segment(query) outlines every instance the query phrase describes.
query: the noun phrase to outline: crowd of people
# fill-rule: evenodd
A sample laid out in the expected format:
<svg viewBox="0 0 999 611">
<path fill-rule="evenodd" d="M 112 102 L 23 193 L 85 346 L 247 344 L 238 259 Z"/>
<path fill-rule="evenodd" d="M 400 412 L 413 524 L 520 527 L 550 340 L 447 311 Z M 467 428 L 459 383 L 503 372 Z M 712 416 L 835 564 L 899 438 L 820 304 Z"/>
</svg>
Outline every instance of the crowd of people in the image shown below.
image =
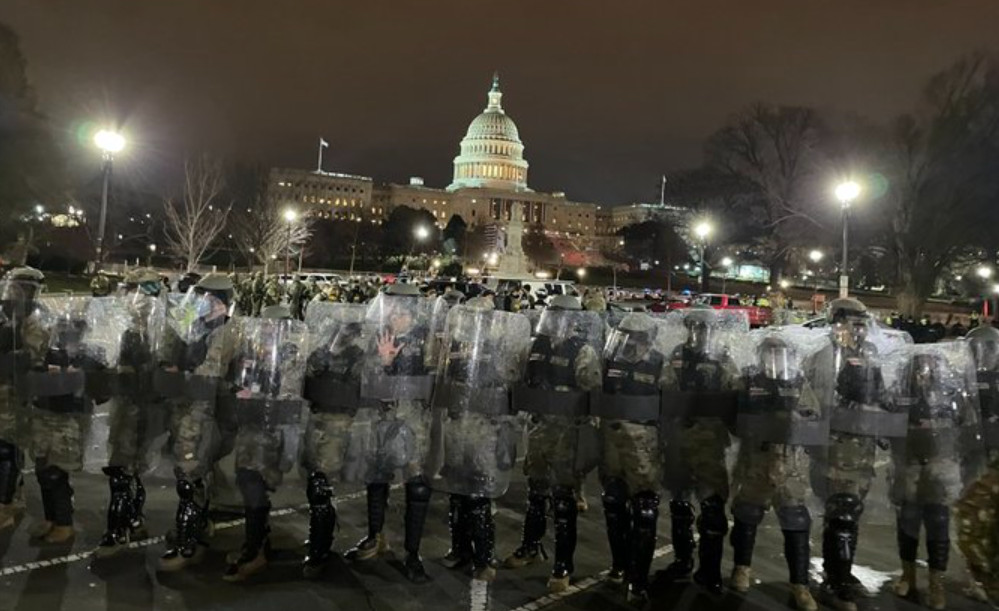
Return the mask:
<svg viewBox="0 0 999 611">
<path fill-rule="evenodd" d="M 882 328 L 860 300 L 845 298 L 829 303 L 825 328 L 790 326 L 750 330 L 745 314 L 693 307 L 663 315 L 636 312 L 610 317 L 603 290 L 541 298 L 522 289 L 467 297 L 450 286 L 437 293 L 415 284 L 352 283 L 319 291 L 295 278 L 286 288 L 259 275 L 240 278 L 209 273 L 185 292 L 170 292 L 153 270 L 132 269 L 120 289 L 102 297 L 42 296 L 43 274 L 28 267 L 9 271 L 0 284 L 0 529 L 13 528 L 24 509 L 22 472 L 27 454 L 34 464 L 43 510 L 30 533 L 39 542 L 62 544 L 74 538 L 72 476 L 83 468 L 83 439 L 97 405 L 109 410 L 107 527 L 95 555 L 111 557 L 147 535 L 144 514 L 148 445 L 158 434 L 154 414 L 163 414 L 176 478 L 176 519 L 158 569 L 175 573 L 201 561 L 210 542 L 213 468 L 231 453 L 245 516 L 244 545 L 229 555 L 225 581 L 247 581 L 268 568 L 270 498 L 296 465 L 304 469 L 310 521 L 304 576 L 318 579 L 331 559 L 338 489 L 349 484 L 365 485 L 368 533 L 344 554 L 351 563 L 375 561 L 389 550 L 383 527 L 392 482 L 404 488 L 404 572 L 414 584 L 428 581 L 419 546 L 434 491 L 447 496 L 451 548 L 441 562 L 482 581 L 547 559 L 542 543 L 550 526 L 555 540 L 548 591 L 564 592 L 573 580 L 580 489 L 587 473 L 598 471 L 609 551 L 609 580 L 622 583 L 629 601 L 645 605 L 658 587 L 681 587 L 689 581 L 714 594 L 722 593 L 726 535 L 735 563 L 727 586 L 742 593 L 753 587 L 752 561 L 758 527 L 772 509 L 783 535 L 788 582 L 796 609 L 817 610 L 816 592 L 837 609 L 856 610 L 859 582 L 852 572 L 865 507 L 882 502 L 894 506 L 901 576 L 892 587 L 906 598 L 917 590 L 916 561 L 923 532 L 929 571 L 926 606 L 944 610 L 952 517 L 980 596 L 999 601 L 996 509 L 999 499 L 999 330 L 981 325 L 960 341 L 915 345 L 906 333 Z M 498 557 L 492 502 L 507 494 L 524 438 L 527 491 L 521 541 L 504 543 L 513 552 Z M 809 575 L 812 497 L 822 500 L 820 535 L 824 582 L 813 590 Z M 660 507 L 664 494 L 669 509 L 672 563 L 651 576 Z M 878 453 L 890 456 L 890 494 L 883 500 L 871 493 Z"/>
</svg>

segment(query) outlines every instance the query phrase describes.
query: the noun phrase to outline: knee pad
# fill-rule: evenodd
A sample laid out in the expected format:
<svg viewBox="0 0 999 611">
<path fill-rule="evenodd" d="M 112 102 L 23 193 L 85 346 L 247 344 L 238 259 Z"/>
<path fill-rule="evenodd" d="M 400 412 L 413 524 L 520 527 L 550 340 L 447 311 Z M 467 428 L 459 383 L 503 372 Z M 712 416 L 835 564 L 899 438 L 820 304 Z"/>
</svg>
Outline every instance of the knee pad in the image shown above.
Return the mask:
<svg viewBox="0 0 999 611">
<path fill-rule="evenodd" d="M 432 490 L 425 480 L 419 478 L 408 482 L 405 484 L 406 499 L 410 502 L 417 502 L 428 503 L 431 497 Z"/>
<path fill-rule="evenodd" d="M 811 517 L 807 506 L 801 505 L 796 506 L 787 506 L 779 507 L 776 512 L 780 526 L 783 531 L 802 532 L 806 532 L 810 530 L 811 526 Z"/>
<path fill-rule="evenodd" d="M 602 501 L 605 506 L 618 506 L 626 504 L 628 500 L 627 487 L 625 483 L 619 479 L 611 479 L 605 484 L 602 496 Z"/>
<path fill-rule="evenodd" d="M 689 502 L 685 500 L 672 499 L 669 504 L 670 513 L 673 518 L 681 518 L 694 519 L 694 512 L 693 505 Z"/>
<path fill-rule="evenodd" d="M 636 521 L 646 525 L 655 524 L 658 518 L 659 511 L 658 511 L 660 500 L 657 494 L 650 492 L 643 492 L 636 495 L 634 499 L 634 508 Z"/>
<path fill-rule="evenodd" d="M 127 474 L 125 472 L 123 468 L 111 468 L 105 471 L 109 478 L 109 486 L 112 493 L 131 493 L 131 477 Z"/>
<path fill-rule="evenodd" d="M 50 489 L 54 489 L 65 485 L 69 486 L 69 473 L 60 468 L 55 466 L 46 466 L 36 471 L 36 477 L 41 488 Z"/>
<path fill-rule="evenodd" d="M 732 507 L 733 517 L 738 521 L 755 526 L 758 526 L 763 520 L 765 513 L 765 509 L 763 506 L 744 502 L 735 502 Z"/>
<path fill-rule="evenodd" d="M 862 500 L 855 495 L 849 494 L 834 494 L 826 502 L 826 521 L 833 522 L 848 523 L 857 524 L 864 509 L 864 504 Z"/>
<path fill-rule="evenodd" d="M 333 492 L 324 473 L 320 471 L 313 471 L 308 477 L 306 493 L 308 501 L 310 505 L 323 505 L 329 502 L 333 496 Z"/>
<path fill-rule="evenodd" d="M 242 469 L 237 469 L 236 478 L 237 485 L 243 497 L 244 503 L 247 508 L 257 509 L 269 507 L 269 497 L 267 487 L 263 477 L 260 472 L 254 470 Z"/>
<path fill-rule="evenodd" d="M 699 529 L 703 534 L 707 534 L 723 536 L 728 530 L 728 523 L 725 511 L 725 503 L 719 496 L 714 495 L 700 502 L 701 510 Z"/>
<path fill-rule="evenodd" d="M 927 541 L 933 541 L 944 542 L 949 540 L 950 508 L 944 505 L 934 504 L 930 504 L 923 507 L 923 518 L 926 529 L 927 537 Z"/>
<path fill-rule="evenodd" d="M 553 490 L 553 508 L 555 514 L 570 514 L 578 511 L 577 502 L 571 488 L 559 486 Z"/>
</svg>

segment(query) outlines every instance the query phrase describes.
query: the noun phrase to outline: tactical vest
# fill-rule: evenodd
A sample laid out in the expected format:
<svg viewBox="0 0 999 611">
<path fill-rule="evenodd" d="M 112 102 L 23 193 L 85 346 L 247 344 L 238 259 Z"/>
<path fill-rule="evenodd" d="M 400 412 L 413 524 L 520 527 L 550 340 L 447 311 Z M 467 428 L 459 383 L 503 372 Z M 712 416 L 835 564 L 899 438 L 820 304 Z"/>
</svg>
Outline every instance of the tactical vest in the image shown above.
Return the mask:
<svg viewBox="0 0 999 611">
<path fill-rule="evenodd" d="M 527 367 L 527 383 L 529 387 L 546 389 L 565 388 L 574 389 L 578 388 L 575 371 L 575 362 L 585 343 L 581 338 L 571 338 L 554 347 L 549 336 L 539 335 L 533 339 Z"/>
<path fill-rule="evenodd" d="M 840 404 L 852 402 L 865 405 L 875 405 L 879 403 L 883 384 L 880 366 L 875 363 L 866 355 L 859 351 L 841 349 L 842 366 L 837 374 L 836 391 L 840 398 Z"/>
<path fill-rule="evenodd" d="M 637 362 L 629 362 L 618 359 L 607 361 L 605 373 L 603 379 L 603 392 L 609 394 L 620 394 L 638 396 L 656 395 L 659 391 L 659 378 L 665 357 L 657 351 L 651 351 L 647 357 Z"/>
<path fill-rule="evenodd" d="M 679 384 L 680 390 L 684 392 L 717 392 L 722 390 L 723 370 L 720 361 L 707 355 L 699 354 L 683 346 L 679 359 L 673 359 L 672 366 L 676 373 Z"/>
</svg>

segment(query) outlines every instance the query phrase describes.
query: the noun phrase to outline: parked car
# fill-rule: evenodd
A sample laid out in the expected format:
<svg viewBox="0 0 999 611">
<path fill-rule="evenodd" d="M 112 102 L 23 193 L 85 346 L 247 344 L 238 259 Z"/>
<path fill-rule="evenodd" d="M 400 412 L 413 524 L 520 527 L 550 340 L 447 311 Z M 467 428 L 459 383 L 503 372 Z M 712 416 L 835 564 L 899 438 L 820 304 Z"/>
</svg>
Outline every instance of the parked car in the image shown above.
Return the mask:
<svg viewBox="0 0 999 611">
<path fill-rule="evenodd" d="M 772 322 L 772 312 L 770 308 L 751 305 L 747 300 L 730 295 L 705 293 L 695 297 L 688 303 L 670 303 L 670 310 L 676 310 L 688 308 L 692 305 L 707 305 L 715 309 L 724 310 L 737 310 L 746 311 L 751 327 L 769 326 Z"/>
</svg>

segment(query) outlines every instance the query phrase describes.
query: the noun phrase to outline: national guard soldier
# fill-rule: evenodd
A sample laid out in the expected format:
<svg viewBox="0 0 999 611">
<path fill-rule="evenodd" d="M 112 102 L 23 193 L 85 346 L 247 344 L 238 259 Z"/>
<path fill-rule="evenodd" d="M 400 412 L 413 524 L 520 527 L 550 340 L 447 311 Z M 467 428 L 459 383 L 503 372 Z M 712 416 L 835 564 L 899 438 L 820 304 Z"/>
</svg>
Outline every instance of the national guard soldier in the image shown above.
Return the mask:
<svg viewBox="0 0 999 611">
<path fill-rule="evenodd" d="M 975 363 L 978 396 L 980 413 L 979 418 L 982 431 L 982 439 L 988 462 L 999 461 L 999 330 L 991 326 L 979 326 L 968 333 L 966 339 L 972 351 Z"/>
<path fill-rule="evenodd" d="M 962 490 L 962 456 L 975 456 L 979 429 L 977 409 L 972 400 L 975 389 L 974 364 L 966 343 L 951 342 L 946 344 L 909 345 L 895 354 L 891 364 L 900 373 L 890 395 L 898 413 L 908 414 L 908 432 L 906 437 L 893 442 L 892 500 L 897 509 L 897 537 L 903 573 L 894 585 L 895 593 L 903 598 L 916 595 L 916 559 L 921 527 L 925 527 L 929 577 L 929 586 L 926 605 L 940 611 L 946 607 L 944 580 L 947 568 L 950 545 L 950 508 L 957 500 Z"/>
<path fill-rule="evenodd" d="M 494 557 L 495 529 L 490 502 L 506 493 L 515 463 L 517 441 L 522 433 L 512 410 L 510 393 L 514 383 L 520 379 L 530 340 L 529 324 L 525 318 L 512 313 L 496 311 L 490 299 L 473 299 L 467 305 L 454 307 L 448 314 L 439 376 L 435 386 L 434 407 L 443 427 L 442 464 L 434 487 L 450 494 L 452 542 L 450 567 L 455 568 L 471 563 L 474 579 L 491 582 L 495 577 Z"/>
<path fill-rule="evenodd" d="M 824 590 L 831 595 L 833 606 L 844 611 L 854 611 L 859 582 L 851 573 L 859 535 L 859 523 L 873 478 L 879 438 L 904 437 L 907 429 L 906 415 L 891 412 L 886 401 L 881 351 L 873 339 L 877 332 L 865 305 L 853 298 L 841 298 L 831 302 L 827 317 L 831 325 L 831 347 L 816 354 L 812 364 L 806 366 L 810 380 L 829 380 L 828 389 L 816 382 L 816 387 L 825 411 L 830 414 L 830 440 L 826 453 L 813 460 L 813 488 L 820 492 L 825 504 L 823 536 Z"/>
<path fill-rule="evenodd" d="M 688 499 L 692 492 L 699 501 L 701 511 L 697 524 L 700 537 L 698 570 L 694 575 L 694 581 L 712 593 L 720 593 L 722 587 L 721 564 L 728 523 L 725 510 L 729 492 L 729 477 L 726 461 L 741 385 L 738 367 L 732 355 L 735 333 L 748 333 L 748 323 L 743 312 L 717 312 L 707 307 L 695 306 L 666 321 L 674 328 L 682 326 L 685 337 L 682 344 L 671 351 L 669 367 L 663 385 L 663 418 L 665 450 L 665 483 L 672 496 L 670 504 L 672 539 L 676 558 L 661 576 L 668 582 L 688 579 L 693 569 L 694 541 L 693 537 L 694 511 Z"/>
<path fill-rule="evenodd" d="M 518 568 L 537 562 L 544 553 L 541 542 L 546 530 L 546 505 L 551 499 L 555 532 L 555 558 L 548 584 L 550 592 L 560 592 L 568 588 L 573 570 L 578 510 L 575 494 L 583 475 L 594 467 L 598 459 L 599 441 L 590 410 L 590 393 L 601 385 L 601 352 L 605 326 L 597 313 L 584 311 L 578 297 L 563 295 L 554 298 L 539 320 L 537 333 L 531 345 L 524 384 L 515 388 L 514 407 L 530 415 L 532 420 L 524 469 L 528 482 L 528 500 L 521 544 L 503 563 L 509 568 Z"/>
<path fill-rule="evenodd" d="M 368 535 L 346 554 L 347 559 L 361 561 L 375 558 L 389 550 L 382 530 L 390 483 L 400 471 L 405 485 L 405 557 L 403 564 L 406 577 L 415 584 L 429 581 L 419 551 L 431 494 L 425 468 L 431 420 L 428 403 L 433 389 L 434 356 L 428 349 L 433 304 L 423 299 L 415 286 L 395 283 L 369 305 L 366 321 L 372 327 L 362 377 L 361 397 L 380 401 L 379 408 L 364 410 L 370 436 L 366 446 L 371 449 L 363 456 L 356 457 L 363 465 L 349 467 L 361 471 L 367 486 L 368 518 Z"/>
<path fill-rule="evenodd" d="M 275 274 L 268 277 L 266 283 L 261 308 L 261 312 L 265 307 L 282 303 L 284 296 L 284 291 L 278 276 Z"/>
<path fill-rule="evenodd" d="M 609 336 L 603 353 L 604 369 L 602 392 L 593 409 L 600 418 L 602 457 L 599 469 L 603 490 L 602 498 L 612 559 L 609 577 L 613 582 L 627 582 L 629 599 L 638 603 L 648 598 L 648 576 L 655 548 L 661 478 L 661 462 L 659 436 L 660 402 L 660 387 L 667 362 L 662 346 L 663 337 L 655 320 L 645 313 L 629 313 Z"/>
<path fill-rule="evenodd" d="M 300 276 L 295 275 L 293 280 L 288 290 L 288 298 L 289 306 L 291 311 L 292 317 L 298 320 L 303 320 L 304 316 L 304 306 L 307 302 L 305 294 L 305 287 L 302 282 Z"/>
<path fill-rule="evenodd" d="M 94 358 L 83 346 L 82 339 L 87 330 L 87 311 L 91 297 L 63 297 L 44 300 L 39 320 L 49 341 L 43 366 L 31 372 L 27 380 L 33 404 L 31 412 L 31 449 L 36 468 L 36 476 L 41 490 L 44 518 L 29 531 L 29 535 L 49 543 L 69 543 L 75 535 L 73 527 L 73 491 L 70 480 L 71 474 L 83 470 L 84 436 L 93 411 L 92 399 L 87 395 L 86 370 L 104 368 L 101 357 Z"/>
<path fill-rule="evenodd" d="M 22 445 L 27 439 L 26 426 L 30 396 L 25 382 L 29 370 L 40 367 L 44 361 L 48 339 L 37 319 L 37 301 L 44 279 L 43 273 L 33 268 L 21 267 L 9 271 L 0 282 L 0 531 L 13 527 L 24 511 L 21 471 L 24 459 Z"/>
<path fill-rule="evenodd" d="M 103 272 L 98 272 L 92 279 L 90 283 L 91 295 L 94 297 L 102 297 L 110 295 L 112 292 L 112 283 L 110 278 Z"/>
<path fill-rule="evenodd" d="M 222 274 L 209 274 L 175 302 L 168 302 L 156 349 L 158 367 L 154 375 L 154 385 L 157 393 L 166 400 L 170 410 L 170 431 L 173 444 L 178 500 L 174 540 L 160 561 L 159 570 L 170 572 L 181 570 L 203 559 L 209 527 L 209 500 L 206 476 L 210 474 L 217 457 L 219 442 L 219 430 L 216 418 L 216 397 L 223 364 L 230 362 L 226 331 L 233 291 L 231 281 Z"/>
<path fill-rule="evenodd" d="M 237 427 L 234 443 L 236 480 L 244 502 L 245 538 L 241 551 L 230 558 L 224 580 L 231 582 L 244 581 L 267 567 L 270 498 L 297 457 L 294 453 L 302 436 L 303 388 L 305 363 L 307 356 L 307 328 L 304 323 L 294 320 L 286 305 L 264 307 L 260 318 L 239 318 L 230 332 L 234 334 L 232 358 L 227 368 L 220 421 Z"/>
<path fill-rule="evenodd" d="M 310 334 L 310 353 L 307 361 L 304 395 L 310 403 L 311 415 L 305 437 L 302 464 L 307 474 L 306 494 L 309 505 L 309 526 L 308 551 L 303 568 L 304 576 L 311 579 L 319 576 L 332 557 L 331 549 L 337 525 L 337 517 L 333 501 L 336 492 L 334 485 L 354 480 L 346 469 L 349 454 L 363 455 L 363 436 L 355 437 L 353 424 L 359 409 L 377 407 L 377 401 L 360 399 L 360 386 L 366 346 L 365 321 L 366 307 L 362 305 L 321 302 L 310 305 L 306 319 Z"/>
<path fill-rule="evenodd" d="M 803 370 L 802 363 L 829 342 L 825 335 L 809 331 L 793 332 L 788 329 L 753 331 L 750 338 L 755 345 L 756 362 L 744 370 L 745 391 L 738 414 L 737 429 L 740 446 L 733 479 L 735 486 L 732 507 L 734 522 L 730 537 L 734 555 L 734 567 L 731 582 L 737 592 L 747 592 L 752 584 L 751 565 L 757 530 L 766 512 L 773 506 L 784 537 L 784 551 L 795 606 L 802 611 L 815 611 L 818 607 L 809 590 L 810 533 L 811 519 L 807 504 L 808 482 L 808 447 L 821 447 L 828 443 L 828 419 L 824 417 L 819 400 Z"/>
<path fill-rule="evenodd" d="M 108 462 L 102 470 L 108 478 L 110 491 L 106 530 L 94 552 L 98 558 L 109 557 L 126 547 L 128 543 L 146 536 L 145 520 L 143 511 L 146 495 L 140 476 L 148 467 L 146 457 L 147 447 L 154 434 L 152 427 L 154 357 L 151 326 L 162 316 L 162 303 L 159 298 L 163 285 L 154 270 L 135 268 L 124 277 L 126 295 L 107 302 L 108 308 L 96 308 L 106 320 L 94 324 L 108 324 L 113 320 L 122 320 L 121 348 L 116 369 L 111 370 L 113 396 L 109 411 Z"/>
</svg>

